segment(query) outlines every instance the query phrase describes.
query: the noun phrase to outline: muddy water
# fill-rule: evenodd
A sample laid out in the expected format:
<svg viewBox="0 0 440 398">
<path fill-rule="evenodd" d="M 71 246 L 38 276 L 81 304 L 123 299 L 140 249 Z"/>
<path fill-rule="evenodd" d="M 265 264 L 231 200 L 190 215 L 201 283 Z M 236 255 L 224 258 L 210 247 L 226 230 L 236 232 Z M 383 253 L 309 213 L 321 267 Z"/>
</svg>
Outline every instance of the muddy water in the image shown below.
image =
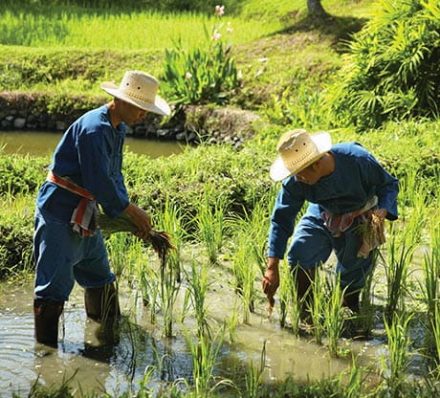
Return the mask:
<svg viewBox="0 0 440 398">
<path fill-rule="evenodd" d="M 35 344 L 33 335 L 32 290 L 30 283 L 20 287 L 3 286 L 0 299 L 0 386 L 1 396 L 11 396 L 15 391 L 25 396 L 37 378 L 46 386 L 59 385 L 66 379 L 73 377 L 70 385 L 85 392 L 100 392 L 107 391 L 116 395 L 136 387 L 142 379 L 144 370 L 150 365 L 156 365 L 157 359 L 168 353 L 172 354 L 169 368 L 164 367 L 155 383 L 159 384 L 161 380 L 171 381 L 178 377 L 190 377 L 191 368 L 190 357 L 187 353 L 182 340 L 162 341 L 156 340 L 150 332 L 133 324 L 122 322 L 118 342 L 114 343 L 104 342 L 99 336 L 99 325 L 93 321 L 86 319 L 83 307 L 82 292 L 80 288 L 75 288 L 70 301 L 66 305 L 61 330 L 61 342 L 57 350 Z"/>
<path fill-rule="evenodd" d="M 62 135 L 61 133 L 42 132 L 0 131 L 0 148 L 4 147 L 3 152 L 10 154 L 28 154 L 34 156 L 43 156 L 51 154 L 58 143 Z M 174 141 L 157 141 L 127 137 L 125 141 L 125 146 L 128 150 L 138 154 L 144 154 L 154 158 L 161 156 L 168 156 L 182 152 L 184 146 Z"/>
<path fill-rule="evenodd" d="M 122 289 L 121 300 L 124 314 L 132 314 L 133 322 L 122 321 L 118 342 L 111 344 L 103 342 L 99 337 L 99 326 L 94 322 L 86 319 L 83 307 L 82 290 L 76 286 L 70 300 L 66 305 L 63 319 L 64 331 L 57 351 L 34 344 L 32 308 L 32 286 L 28 283 L 22 286 L 4 285 L 0 287 L 0 386 L 1 396 L 11 396 L 13 392 L 19 392 L 22 396 L 26 395 L 37 378 L 45 385 L 59 385 L 67 378 L 73 377 L 70 385 L 79 392 L 109 392 L 115 395 L 137 388 L 148 365 L 159 367 L 151 382 L 152 387 L 158 388 L 161 383 L 183 378 L 190 379 L 192 367 L 191 358 L 184 340 L 184 330 L 189 327 L 176 324 L 175 338 L 163 339 L 159 324 L 155 326 L 148 323 L 148 315 L 140 305 L 133 304 L 134 292 L 128 289 Z M 350 356 L 340 359 L 330 358 L 325 347 L 318 346 L 309 339 L 293 337 L 288 331 L 279 328 L 276 318 L 268 319 L 261 304 L 261 311 L 251 316 L 249 325 L 238 325 L 233 343 L 224 346 L 216 373 L 233 378 L 238 363 L 259 363 L 262 346 L 266 340 L 266 370 L 264 375 L 266 382 L 283 380 L 290 374 L 297 380 L 318 379 L 339 374 L 349 368 L 351 361 Z M 230 289 L 217 282 L 209 294 L 208 309 L 213 319 L 221 320 L 230 316 L 235 301 Z M 355 353 L 359 354 L 359 361 L 366 364 L 377 361 L 376 355 L 381 345 L 378 341 L 350 343 L 342 342 Z"/>
</svg>

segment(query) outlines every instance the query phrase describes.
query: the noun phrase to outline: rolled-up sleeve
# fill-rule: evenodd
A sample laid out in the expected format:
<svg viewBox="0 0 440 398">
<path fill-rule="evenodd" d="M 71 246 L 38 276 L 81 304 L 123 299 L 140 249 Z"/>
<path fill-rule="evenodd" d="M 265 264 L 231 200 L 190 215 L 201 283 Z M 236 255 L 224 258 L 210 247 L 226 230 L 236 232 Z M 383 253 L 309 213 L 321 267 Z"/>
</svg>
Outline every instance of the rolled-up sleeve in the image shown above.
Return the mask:
<svg viewBox="0 0 440 398">
<path fill-rule="evenodd" d="M 77 145 L 83 187 L 90 191 L 96 198 L 97 202 L 101 205 L 105 213 L 111 217 L 117 217 L 129 205 L 129 200 L 122 176 L 120 172 L 115 173 L 113 169 L 112 165 L 115 160 L 111 157 L 112 152 L 111 144 L 108 140 L 104 131 L 89 131 L 78 136 Z"/>
<path fill-rule="evenodd" d="M 288 182 L 284 182 L 279 192 L 273 209 L 269 231 L 267 256 L 270 257 L 283 258 L 286 250 L 288 240 L 293 232 L 296 217 L 304 203 L 305 200 L 301 190 L 298 186 L 292 192 L 292 184 L 288 184 Z"/>
</svg>

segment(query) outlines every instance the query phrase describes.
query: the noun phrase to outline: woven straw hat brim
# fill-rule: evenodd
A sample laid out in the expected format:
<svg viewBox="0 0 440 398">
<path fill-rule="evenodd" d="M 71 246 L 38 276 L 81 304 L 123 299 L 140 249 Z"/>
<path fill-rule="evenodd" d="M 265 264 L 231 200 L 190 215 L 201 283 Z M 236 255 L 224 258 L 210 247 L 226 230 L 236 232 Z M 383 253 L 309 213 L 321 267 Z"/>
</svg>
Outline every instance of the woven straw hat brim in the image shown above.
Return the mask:
<svg viewBox="0 0 440 398">
<path fill-rule="evenodd" d="M 298 163 L 295 168 L 290 169 L 286 167 L 282 158 L 278 156 L 271 166 L 270 171 L 270 176 L 272 180 L 276 181 L 280 181 L 290 176 L 298 173 L 313 163 L 321 157 L 326 152 L 330 151 L 332 144 L 330 135 L 326 132 L 314 134 L 310 137 L 314 142 L 317 147 L 318 152 L 309 158 L 304 162 Z"/>
<path fill-rule="evenodd" d="M 158 114 L 164 116 L 170 116 L 171 110 L 167 102 L 162 98 L 156 94 L 154 103 L 144 101 L 133 98 L 127 95 L 123 92 L 118 89 L 120 88 L 112 82 L 105 82 L 101 84 L 101 88 L 109 94 L 117 98 L 136 106 L 141 109 Z"/>
</svg>

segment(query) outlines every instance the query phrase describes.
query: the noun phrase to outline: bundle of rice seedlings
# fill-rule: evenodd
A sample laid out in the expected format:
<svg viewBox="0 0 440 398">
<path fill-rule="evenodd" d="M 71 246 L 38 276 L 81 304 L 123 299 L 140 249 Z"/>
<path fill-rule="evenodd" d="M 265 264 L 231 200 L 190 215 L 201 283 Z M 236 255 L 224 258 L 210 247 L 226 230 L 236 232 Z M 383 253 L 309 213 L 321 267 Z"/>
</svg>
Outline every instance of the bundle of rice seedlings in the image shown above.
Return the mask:
<svg viewBox="0 0 440 398">
<path fill-rule="evenodd" d="M 384 229 L 384 220 L 382 219 L 373 212 L 371 212 L 368 216 L 367 222 L 359 225 L 359 232 L 362 237 L 362 243 L 360 248 L 358 252 L 358 257 L 362 257 L 364 258 L 368 257 L 369 253 L 381 245 L 386 241 Z"/>
<path fill-rule="evenodd" d="M 111 218 L 104 213 L 98 211 L 97 220 L 97 225 L 102 231 L 104 235 L 110 235 L 119 232 L 136 232 L 137 228 L 125 214 L 115 218 Z M 166 256 L 170 250 L 174 248 L 171 242 L 169 235 L 164 231 L 158 231 L 151 229 L 145 241 L 151 245 L 158 255 L 160 259 L 164 261 Z"/>
</svg>

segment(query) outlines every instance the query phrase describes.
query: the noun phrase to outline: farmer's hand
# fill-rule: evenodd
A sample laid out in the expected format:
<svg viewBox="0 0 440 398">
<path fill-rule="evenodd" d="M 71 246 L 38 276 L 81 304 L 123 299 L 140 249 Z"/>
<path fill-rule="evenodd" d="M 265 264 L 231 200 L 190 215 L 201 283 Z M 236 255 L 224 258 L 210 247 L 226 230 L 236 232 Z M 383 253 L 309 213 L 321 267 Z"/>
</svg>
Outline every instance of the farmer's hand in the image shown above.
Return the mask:
<svg viewBox="0 0 440 398">
<path fill-rule="evenodd" d="M 267 268 L 264 275 L 262 280 L 262 284 L 263 290 L 267 297 L 269 301 L 270 306 L 273 307 L 274 303 L 274 296 L 279 286 L 279 271 L 278 267 L 279 263 L 279 259 L 274 257 L 269 257 L 267 261 Z"/>
<path fill-rule="evenodd" d="M 149 233 L 152 228 L 150 218 L 148 214 L 142 209 L 136 205 L 131 202 L 124 211 L 124 212 L 130 219 L 137 228 L 137 231 L 133 233 L 141 239 L 145 240 L 149 237 Z"/>
</svg>

